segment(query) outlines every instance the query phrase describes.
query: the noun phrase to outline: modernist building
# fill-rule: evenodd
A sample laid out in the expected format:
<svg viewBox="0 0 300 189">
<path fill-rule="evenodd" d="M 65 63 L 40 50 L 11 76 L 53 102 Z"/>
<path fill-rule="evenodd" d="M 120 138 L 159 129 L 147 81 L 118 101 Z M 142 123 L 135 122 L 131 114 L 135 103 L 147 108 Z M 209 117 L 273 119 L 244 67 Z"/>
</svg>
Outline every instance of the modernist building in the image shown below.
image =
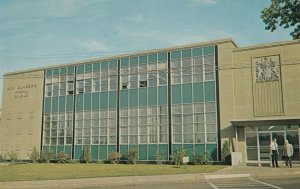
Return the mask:
<svg viewBox="0 0 300 189">
<path fill-rule="evenodd" d="M 230 39 L 201 43 L 116 56 L 10 73 L 5 74 L 3 94 L 2 121 L 0 128 L 0 152 L 17 151 L 21 159 L 26 159 L 34 146 L 42 150 L 49 150 L 55 153 L 66 152 L 74 159 L 80 159 L 85 145 L 90 146 L 93 160 L 105 160 L 111 152 L 117 151 L 126 156 L 130 148 L 137 148 L 140 162 L 154 160 L 157 153 L 163 154 L 163 160 L 168 160 L 173 152 L 179 148 L 184 148 L 192 159 L 193 154 L 209 152 L 215 161 L 222 161 L 221 152 L 224 141 L 228 141 L 232 152 L 241 152 L 243 163 L 262 163 L 270 161 L 269 145 L 272 138 L 276 137 L 282 150 L 284 138 L 294 145 L 294 159 L 299 160 L 300 88 L 300 53 L 300 44 L 299 40 L 240 48 Z"/>
</svg>

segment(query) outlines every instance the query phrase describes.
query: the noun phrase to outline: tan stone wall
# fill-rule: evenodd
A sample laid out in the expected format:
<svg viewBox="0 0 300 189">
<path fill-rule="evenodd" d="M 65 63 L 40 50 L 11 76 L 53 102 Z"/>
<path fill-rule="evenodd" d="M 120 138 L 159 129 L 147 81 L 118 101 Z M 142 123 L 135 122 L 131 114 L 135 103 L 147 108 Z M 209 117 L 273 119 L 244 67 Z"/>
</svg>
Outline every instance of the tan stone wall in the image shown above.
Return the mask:
<svg viewBox="0 0 300 189">
<path fill-rule="evenodd" d="M 5 76 L 3 90 L 3 95 L 2 122 L 0 128 L 0 152 L 5 153 L 13 151 L 17 152 L 19 156 L 19 159 L 28 159 L 27 153 L 30 153 L 35 145 L 40 150 L 42 120 L 43 88 L 43 71 L 36 71 L 34 72 L 29 72 L 21 74 L 11 75 Z"/>
</svg>

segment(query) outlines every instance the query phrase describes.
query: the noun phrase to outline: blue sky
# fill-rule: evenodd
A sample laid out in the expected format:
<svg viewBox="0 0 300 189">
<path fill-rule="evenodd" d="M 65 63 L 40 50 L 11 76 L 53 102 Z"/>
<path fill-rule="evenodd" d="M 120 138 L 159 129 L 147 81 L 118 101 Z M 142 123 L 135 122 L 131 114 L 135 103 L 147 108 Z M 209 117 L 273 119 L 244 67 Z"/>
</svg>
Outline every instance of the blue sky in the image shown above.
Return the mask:
<svg viewBox="0 0 300 189">
<path fill-rule="evenodd" d="M 226 38 L 232 37 L 239 46 L 246 46 L 277 41 L 290 40 L 289 31 L 279 30 L 272 33 L 264 29 L 264 24 L 260 18 L 260 13 L 263 8 L 268 6 L 271 0 L 0 0 L 0 101 L 0 108 L 2 103 L 3 73 L 70 62 L 98 57 L 104 57 L 116 54 L 128 53 L 146 50 Z"/>
</svg>

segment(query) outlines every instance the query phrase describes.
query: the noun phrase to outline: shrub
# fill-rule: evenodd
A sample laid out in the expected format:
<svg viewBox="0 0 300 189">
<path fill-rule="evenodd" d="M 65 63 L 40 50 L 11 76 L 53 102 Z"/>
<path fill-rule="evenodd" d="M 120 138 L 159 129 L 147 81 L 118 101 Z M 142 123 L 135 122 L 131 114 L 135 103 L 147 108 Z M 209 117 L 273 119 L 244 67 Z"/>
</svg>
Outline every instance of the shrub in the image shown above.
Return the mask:
<svg viewBox="0 0 300 189">
<path fill-rule="evenodd" d="M 86 163 L 90 163 L 92 158 L 91 157 L 91 152 L 90 147 L 91 146 L 87 145 L 84 147 L 83 154 L 83 159 L 85 162 Z"/>
<path fill-rule="evenodd" d="M 5 153 L 1 153 L 0 156 L 0 163 L 3 162 L 5 162 L 7 159 L 7 153 L 3 154 Z"/>
<path fill-rule="evenodd" d="M 29 154 L 28 155 L 30 160 L 34 163 L 36 163 L 40 158 L 40 154 L 35 146 L 34 148 L 33 146 L 33 149 L 31 153 Z"/>
<path fill-rule="evenodd" d="M 224 163 L 229 164 L 230 164 L 230 156 L 231 158 L 230 153 L 230 149 L 228 141 L 225 141 L 223 145 L 222 154 L 222 159 Z"/>
<path fill-rule="evenodd" d="M 161 165 L 162 163 L 163 156 L 162 152 L 157 151 L 155 157 L 157 165 Z"/>
<path fill-rule="evenodd" d="M 136 148 L 130 148 L 128 152 L 128 157 L 127 157 L 129 162 L 133 164 L 136 164 L 136 162 L 138 158 L 138 152 Z"/>
<path fill-rule="evenodd" d="M 13 163 L 15 163 L 18 159 L 18 153 L 17 153 L 13 151 L 8 153 L 9 160 Z"/>
<path fill-rule="evenodd" d="M 200 154 L 196 154 L 194 155 L 194 159 L 193 163 L 196 165 L 209 165 L 213 163 L 213 159 L 211 157 L 209 152 L 205 151 L 204 153 Z"/>
<path fill-rule="evenodd" d="M 70 157 L 67 153 L 63 152 L 61 152 L 56 155 L 56 159 L 58 163 L 68 163 L 70 161 Z"/>
<path fill-rule="evenodd" d="M 183 163 L 183 157 L 187 156 L 187 154 L 185 150 L 181 148 L 180 148 L 175 151 L 175 152 L 172 156 L 172 162 L 176 165 L 182 165 Z"/>
<path fill-rule="evenodd" d="M 54 159 L 54 153 L 48 150 L 43 150 L 41 156 L 41 160 L 46 163 L 50 163 L 50 161 L 53 157 Z"/>
<path fill-rule="evenodd" d="M 111 152 L 108 157 L 108 161 L 112 164 L 114 164 L 118 162 L 120 158 L 120 154 L 117 152 Z"/>
</svg>

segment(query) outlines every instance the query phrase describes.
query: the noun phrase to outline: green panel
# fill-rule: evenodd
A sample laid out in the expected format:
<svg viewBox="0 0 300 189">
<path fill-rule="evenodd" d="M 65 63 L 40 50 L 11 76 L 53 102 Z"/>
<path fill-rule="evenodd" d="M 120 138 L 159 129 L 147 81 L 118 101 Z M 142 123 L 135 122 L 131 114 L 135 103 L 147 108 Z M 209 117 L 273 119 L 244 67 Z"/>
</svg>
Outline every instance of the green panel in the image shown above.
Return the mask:
<svg viewBox="0 0 300 189">
<path fill-rule="evenodd" d="M 46 113 L 50 113 L 51 111 L 51 97 L 45 97 L 45 103 L 44 112 Z"/>
<path fill-rule="evenodd" d="M 64 147 L 65 146 L 57 146 L 57 153 L 64 152 L 65 152 Z"/>
<path fill-rule="evenodd" d="M 215 162 L 217 159 L 217 145 L 215 144 L 206 144 L 206 151 L 209 152 L 209 153 Z"/>
<path fill-rule="evenodd" d="M 56 153 L 56 146 L 50 146 L 50 152 L 54 153 L 55 155 Z"/>
<path fill-rule="evenodd" d="M 193 146 L 193 144 L 184 144 L 183 147 L 185 151 L 186 151 L 188 155 L 190 160 L 194 159 L 193 158 L 194 151 Z"/>
<path fill-rule="evenodd" d="M 71 146 L 65 146 L 65 154 L 66 152 L 69 156 L 70 158 L 71 156 Z"/>
<path fill-rule="evenodd" d="M 117 60 L 113 60 L 109 61 L 109 68 L 117 68 L 118 65 Z"/>
<path fill-rule="evenodd" d="M 116 95 L 117 95 L 116 91 L 113 91 L 109 92 L 109 108 L 111 109 L 115 109 L 116 108 L 117 100 Z"/>
<path fill-rule="evenodd" d="M 148 63 L 156 63 L 157 61 L 157 54 L 152 54 L 148 55 Z"/>
<path fill-rule="evenodd" d="M 147 88 L 142 88 L 144 89 L 139 89 L 139 106 L 147 106 Z"/>
<path fill-rule="evenodd" d="M 158 88 L 158 105 L 163 105 L 167 104 L 167 87 L 165 86 L 161 86 L 159 87 Z"/>
<path fill-rule="evenodd" d="M 72 74 L 75 73 L 75 67 L 68 67 L 67 70 L 68 74 Z"/>
<path fill-rule="evenodd" d="M 148 90 L 148 105 L 157 105 L 157 88 L 155 87 L 149 87 Z"/>
<path fill-rule="evenodd" d="M 133 89 L 129 90 L 129 107 L 137 107 L 138 105 L 138 89 Z"/>
<path fill-rule="evenodd" d="M 125 58 L 121 59 L 121 67 L 128 67 L 129 65 L 129 58 Z"/>
<path fill-rule="evenodd" d="M 156 156 L 155 158 L 157 151 L 157 145 L 155 144 L 149 144 L 148 147 L 148 160 L 156 160 Z"/>
<path fill-rule="evenodd" d="M 100 109 L 103 109 L 101 110 L 106 109 L 108 108 L 108 92 L 103 92 L 101 93 L 100 94 Z"/>
<path fill-rule="evenodd" d="M 205 145 L 203 144 L 195 144 L 195 154 L 203 154 L 205 151 Z"/>
<path fill-rule="evenodd" d="M 58 112 L 58 97 L 53 97 L 52 100 L 52 114 L 54 112 Z"/>
<path fill-rule="evenodd" d="M 192 93 L 193 95 L 192 90 L 192 84 L 184 84 L 183 86 L 182 84 L 182 89 L 183 93 L 182 94 L 182 102 L 185 103 L 192 103 Z"/>
<path fill-rule="evenodd" d="M 182 148 L 182 145 L 180 144 L 172 144 L 172 154 L 174 154 L 174 152 L 178 151 L 177 150 Z"/>
<path fill-rule="evenodd" d="M 46 77 L 48 77 L 52 76 L 52 70 L 46 70 Z"/>
<path fill-rule="evenodd" d="M 203 48 L 204 55 L 210 55 L 214 54 L 214 46 L 208 46 Z"/>
<path fill-rule="evenodd" d="M 102 62 L 100 63 L 101 69 L 108 69 L 108 62 L 106 61 L 107 62 Z"/>
<path fill-rule="evenodd" d="M 107 147 L 109 148 L 107 150 L 109 155 L 111 153 L 113 152 L 116 152 L 116 145 L 108 145 Z"/>
<path fill-rule="evenodd" d="M 82 145 L 75 145 L 75 150 L 74 159 L 75 159 L 79 160 L 82 159 L 82 154 L 83 152 Z"/>
<path fill-rule="evenodd" d="M 124 160 L 127 159 L 128 155 L 128 145 L 120 145 L 120 159 Z"/>
<path fill-rule="evenodd" d="M 192 53 L 193 51 L 193 56 L 195 57 L 202 56 L 202 48 L 200 47 L 198 48 L 193 48 Z"/>
<path fill-rule="evenodd" d="M 175 51 L 171 52 L 171 60 L 180 59 L 181 57 L 181 51 Z"/>
<path fill-rule="evenodd" d="M 92 96 L 92 110 L 99 110 L 99 100 L 100 94 L 98 93 L 93 93 Z"/>
<path fill-rule="evenodd" d="M 99 160 L 107 160 L 107 150 L 108 146 L 106 145 L 100 145 L 99 150 Z"/>
<path fill-rule="evenodd" d="M 101 70 L 100 69 L 100 63 L 93 63 L 93 71 Z"/>
<path fill-rule="evenodd" d="M 194 83 L 193 86 L 193 96 L 194 102 L 203 102 L 204 100 L 203 87 L 203 83 Z"/>
<path fill-rule="evenodd" d="M 85 64 L 85 72 L 91 72 L 92 70 L 92 64 Z"/>
<path fill-rule="evenodd" d="M 77 68 L 77 73 L 84 73 L 84 65 L 78 65 Z"/>
<path fill-rule="evenodd" d="M 167 61 L 167 53 L 159 53 L 158 56 L 158 60 L 159 62 L 166 61 Z"/>
<path fill-rule="evenodd" d="M 145 55 L 143 56 L 139 56 L 139 64 L 146 64 L 147 62 L 147 56 Z"/>
<path fill-rule="evenodd" d="M 178 85 L 173 85 L 172 88 L 172 104 L 176 104 L 181 103 L 181 86 L 180 84 Z"/>
<path fill-rule="evenodd" d="M 98 160 L 98 145 L 92 145 L 91 148 L 91 152 L 92 160 Z"/>
<path fill-rule="evenodd" d="M 139 145 L 139 160 L 147 160 L 147 145 Z"/>
<path fill-rule="evenodd" d="M 61 75 L 65 75 L 66 73 L 66 68 L 60 68 L 59 73 Z"/>
<path fill-rule="evenodd" d="M 206 103 L 208 101 L 215 101 L 215 82 L 213 81 L 211 82 L 206 82 L 204 83 L 205 99 Z"/>
<path fill-rule="evenodd" d="M 50 151 L 49 146 L 43 146 L 42 151 L 49 151 L 49 149 Z"/>
<path fill-rule="evenodd" d="M 137 65 L 138 63 L 138 57 L 131 57 L 130 60 L 130 65 Z"/>
<path fill-rule="evenodd" d="M 123 90 L 121 91 L 120 92 L 120 108 L 128 107 L 128 90 Z"/>
<path fill-rule="evenodd" d="M 60 96 L 59 99 L 59 112 L 65 112 L 65 105 L 66 97 L 64 96 Z"/>
<path fill-rule="evenodd" d="M 76 111 L 82 111 L 83 109 L 83 94 L 78 94 L 76 97 Z"/>
<path fill-rule="evenodd" d="M 72 112 L 73 110 L 73 95 L 71 96 L 67 96 L 66 101 L 67 99 L 66 108 L 67 113 L 68 112 Z"/>
<path fill-rule="evenodd" d="M 84 94 L 84 110 L 91 110 L 91 94 Z"/>
<path fill-rule="evenodd" d="M 162 156 L 162 160 L 168 160 L 168 144 L 159 144 L 159 149 L 158 150 L 160 154 L 161 152 Z"/>
<path fill-rule="evenodd" d="M 182 50 L 182 58 L 190 58 L 191 56 L 191 49 L 186 49 Z"/>
<path fill-rule="evenodd" d="M 59 69 L 57 68 L 58 69 L 53 69 L 53 76 L 59 75 Z"/>
</svg>

